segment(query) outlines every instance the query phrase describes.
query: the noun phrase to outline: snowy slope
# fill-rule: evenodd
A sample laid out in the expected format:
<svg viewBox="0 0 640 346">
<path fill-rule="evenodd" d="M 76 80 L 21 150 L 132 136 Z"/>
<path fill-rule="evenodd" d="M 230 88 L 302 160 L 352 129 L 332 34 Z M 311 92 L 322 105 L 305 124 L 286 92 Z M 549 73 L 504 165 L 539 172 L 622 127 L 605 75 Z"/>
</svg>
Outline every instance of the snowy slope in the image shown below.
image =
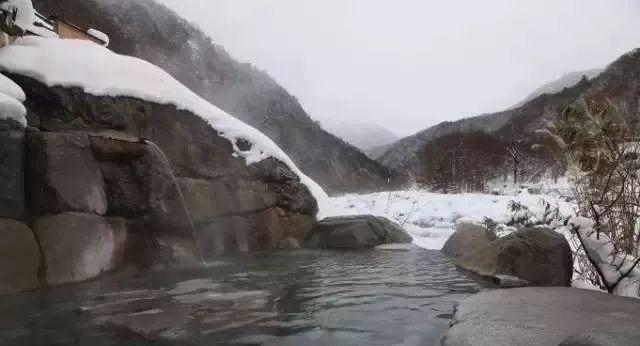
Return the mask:
<svg viewBox="0 0 640 346">
<path fill-rule="evenodd" d="M 296 173 L 316 198 L 320 210 L 318 218 L 329 212 L 330 205 L 326 203 L 328 197 L 321 187 L 301 172 L 284 152 L 267 137 L 260 132 L 233 117 L 201 98 L 158 67 L 140 59 L 116 54 L 105 48 L 88 41 L 48 39 L 25 37 L 12 46 L 0 50 L 0 69 L 33 78 L 49 86 L 78 87 L 90 94 L 98 96 L 128 96 L 162 104 L 174 104 L 177 108 L 190 111 L 202 118 L 233 144 L 236 157 L 243 157 L 248 165 L 272 157 L 280 160 Z M 244 151 L 237 147 L 237 139 L 243 139 L 252 143 L 251 150 Z"/>
</svg>

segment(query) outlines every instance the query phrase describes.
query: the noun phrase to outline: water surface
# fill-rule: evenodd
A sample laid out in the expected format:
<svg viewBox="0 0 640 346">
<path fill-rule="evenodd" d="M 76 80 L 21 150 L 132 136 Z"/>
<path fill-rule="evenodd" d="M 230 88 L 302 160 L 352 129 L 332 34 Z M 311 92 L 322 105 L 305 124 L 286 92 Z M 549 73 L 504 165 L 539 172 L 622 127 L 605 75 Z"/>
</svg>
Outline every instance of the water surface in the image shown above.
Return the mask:
<svg viewBox="0 0 640 346">
<path fill-rule="evenodd" d="M 455 303 L 481 288 L 461 273 L 438 251 L 414 250 L 408 252 L 375 250 L 356 252 L 343 252 L 302 250 L 291 252 L 262 253 L 222 258 L 203 269 L 165 271 L 141 275 L 114 275 L 87 283 L 59 287 L 0 298 L 0 345 L 303 345 L 435 345 L 447 328 Z"/>
</svg>

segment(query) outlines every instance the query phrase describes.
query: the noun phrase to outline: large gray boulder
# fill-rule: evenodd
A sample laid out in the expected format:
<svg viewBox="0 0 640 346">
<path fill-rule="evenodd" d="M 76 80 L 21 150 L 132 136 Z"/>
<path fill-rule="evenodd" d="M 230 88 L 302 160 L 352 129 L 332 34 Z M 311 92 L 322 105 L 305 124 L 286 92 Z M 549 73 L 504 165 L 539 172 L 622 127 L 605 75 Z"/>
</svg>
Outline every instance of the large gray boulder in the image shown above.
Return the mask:
<svg viewBox="0 0 640 346">
<path fill-rule="evenodd" d="M 102 215 L 107 212 L 107 202 L 102 174 L 92 152 L 88 136 L 86 132 L 35 132 L 28 135 L 28 184 L 31 196 L 31 208 L 35 214 L 39 215 L 69 212 L 81 212 Z"/>
<path fill-rule="evenodd" d="M 39 285 L 38 274 L 40 263 L 40 254 L 38 245 L 31 230 L 26 226 L 14 220 L 6 219 L 0 219 L 0 294 L 7 294 L 35 288 Z"/>
<path fill-rule="evenodd" d="M 373 248 L 380 245 L 395 243 L 412 243 L 412 238 L 397 224 L 392 222 L 385 218 L 368 215 L 363 215 L 359 216 L 350 216 L 326 218 L 315 225 L 305 239 L 305 246 L 311 248 L 334 249 L 352 249 Z"/>
<path fill-rule="evenodd" d="M 531 228 L 515 232 L 492 242 L 483 248 L 456 260 L 455 264 L 466 270 L 473 272 L 504 286 L 570 286 L 573 269 L 573 265 L 571 249 L 564 236 L 552 230 L 539 228 Z"/>
<path fill-rule="evenodd" d="M 452 236 L 446 242 L 441 251 L 445 254 L 452 257 L 460 257 L 471 254 L 471 253 L 486 246 L 491 242 L 497 239 L 496 234 L 488 230 L 485 226 L 466 222 L 461 222 L 456 225 L 456 230 Z"/>
<path fill-rule="evenodd" d="M 25 141 L 25 134 L 23 130 L 12 129 L 0 130 L 0 217 L 16 219 L 22 219 L 24 213 L 25 205 L 24 163 Z"/>
<path fill-rule="evenodd" d="M 472 296 L 464 301 L 456 308 L 451 327 L 441 342 L 446 346 L 491 346 L 495 345 L 526 346 L 568 345 L 575 346 L 610 346 L 636 346 L 640 338 L 640 300 L 614 296 L 594 291 L 558 287 L 552 288 L 530 287 L 505 290 L 492 290 Z"/>
<path fill-rule="evenodd" d="M 35 223 L 34 230 L 39 240 L 43 252 L 46 283 L 51 284 L 58 284 L 83 281 L 96 277 L 105 272 L 115 269 L 122 264 L 127 244 L 127 224 L 120 219 L 108 220 L 102 217 L 95 215 L 71 212 L 52 216 L 40 217 Z"/>
</svg>

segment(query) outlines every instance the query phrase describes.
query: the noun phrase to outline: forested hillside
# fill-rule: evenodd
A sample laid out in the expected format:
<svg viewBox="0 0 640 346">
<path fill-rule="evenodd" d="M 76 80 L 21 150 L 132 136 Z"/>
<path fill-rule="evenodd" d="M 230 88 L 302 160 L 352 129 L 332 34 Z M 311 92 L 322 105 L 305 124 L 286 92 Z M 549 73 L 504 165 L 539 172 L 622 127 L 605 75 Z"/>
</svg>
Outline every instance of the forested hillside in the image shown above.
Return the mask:
<svg viewBox="0 0 640 346">
<path fill-rule="evenodd" d="M 395 143 L 380 160 L 384 164 L 412 175 L 418 182 L 440 190 L 482 190 L 488 180 L 503 177 L 512 181 L 515 176 L 520 182 L 535 180 L 545 174 L 557 176 L 565 166 L 551 151 L 537 144 L 544 144 L 537 132 L 548 127 L 560 113 L 563 107 L 578 103 L 608 103 L 627 119 L 636 122 L 640 119 L 638 99 L 640 95 L 640 51 L 636 50 L 621 57 L 591 80 L 586 74 L 574 86 L 563 88 L 554 93 L 545 92 L 515 108 L 496 113 L 440 124 Z M 454 166 L 459 168 L 454 173 Z"/>
</svg>

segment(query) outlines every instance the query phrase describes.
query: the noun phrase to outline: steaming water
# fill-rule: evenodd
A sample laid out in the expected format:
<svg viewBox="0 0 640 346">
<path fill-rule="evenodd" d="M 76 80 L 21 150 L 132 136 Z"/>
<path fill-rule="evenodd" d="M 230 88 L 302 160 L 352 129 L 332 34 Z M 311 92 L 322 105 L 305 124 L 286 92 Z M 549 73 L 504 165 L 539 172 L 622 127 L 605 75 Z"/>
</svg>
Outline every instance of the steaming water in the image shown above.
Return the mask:
<svg viewBox="0 0 640 346">
<path fill-rule="evenodd" d="M 96 281 L 0 298 L 0 345 L 283 345 L 436 345 L 448 326 L 455 303 L 481 288 L 457 271 L 439 252 L 422 250 L 395 252 L 376 250 L 358 252 L 302 251 L 265 253 L 223 258 L 205 268 L 154 273 L 142 276 L 122 275 L 106 277 Z"/>
</svg>

